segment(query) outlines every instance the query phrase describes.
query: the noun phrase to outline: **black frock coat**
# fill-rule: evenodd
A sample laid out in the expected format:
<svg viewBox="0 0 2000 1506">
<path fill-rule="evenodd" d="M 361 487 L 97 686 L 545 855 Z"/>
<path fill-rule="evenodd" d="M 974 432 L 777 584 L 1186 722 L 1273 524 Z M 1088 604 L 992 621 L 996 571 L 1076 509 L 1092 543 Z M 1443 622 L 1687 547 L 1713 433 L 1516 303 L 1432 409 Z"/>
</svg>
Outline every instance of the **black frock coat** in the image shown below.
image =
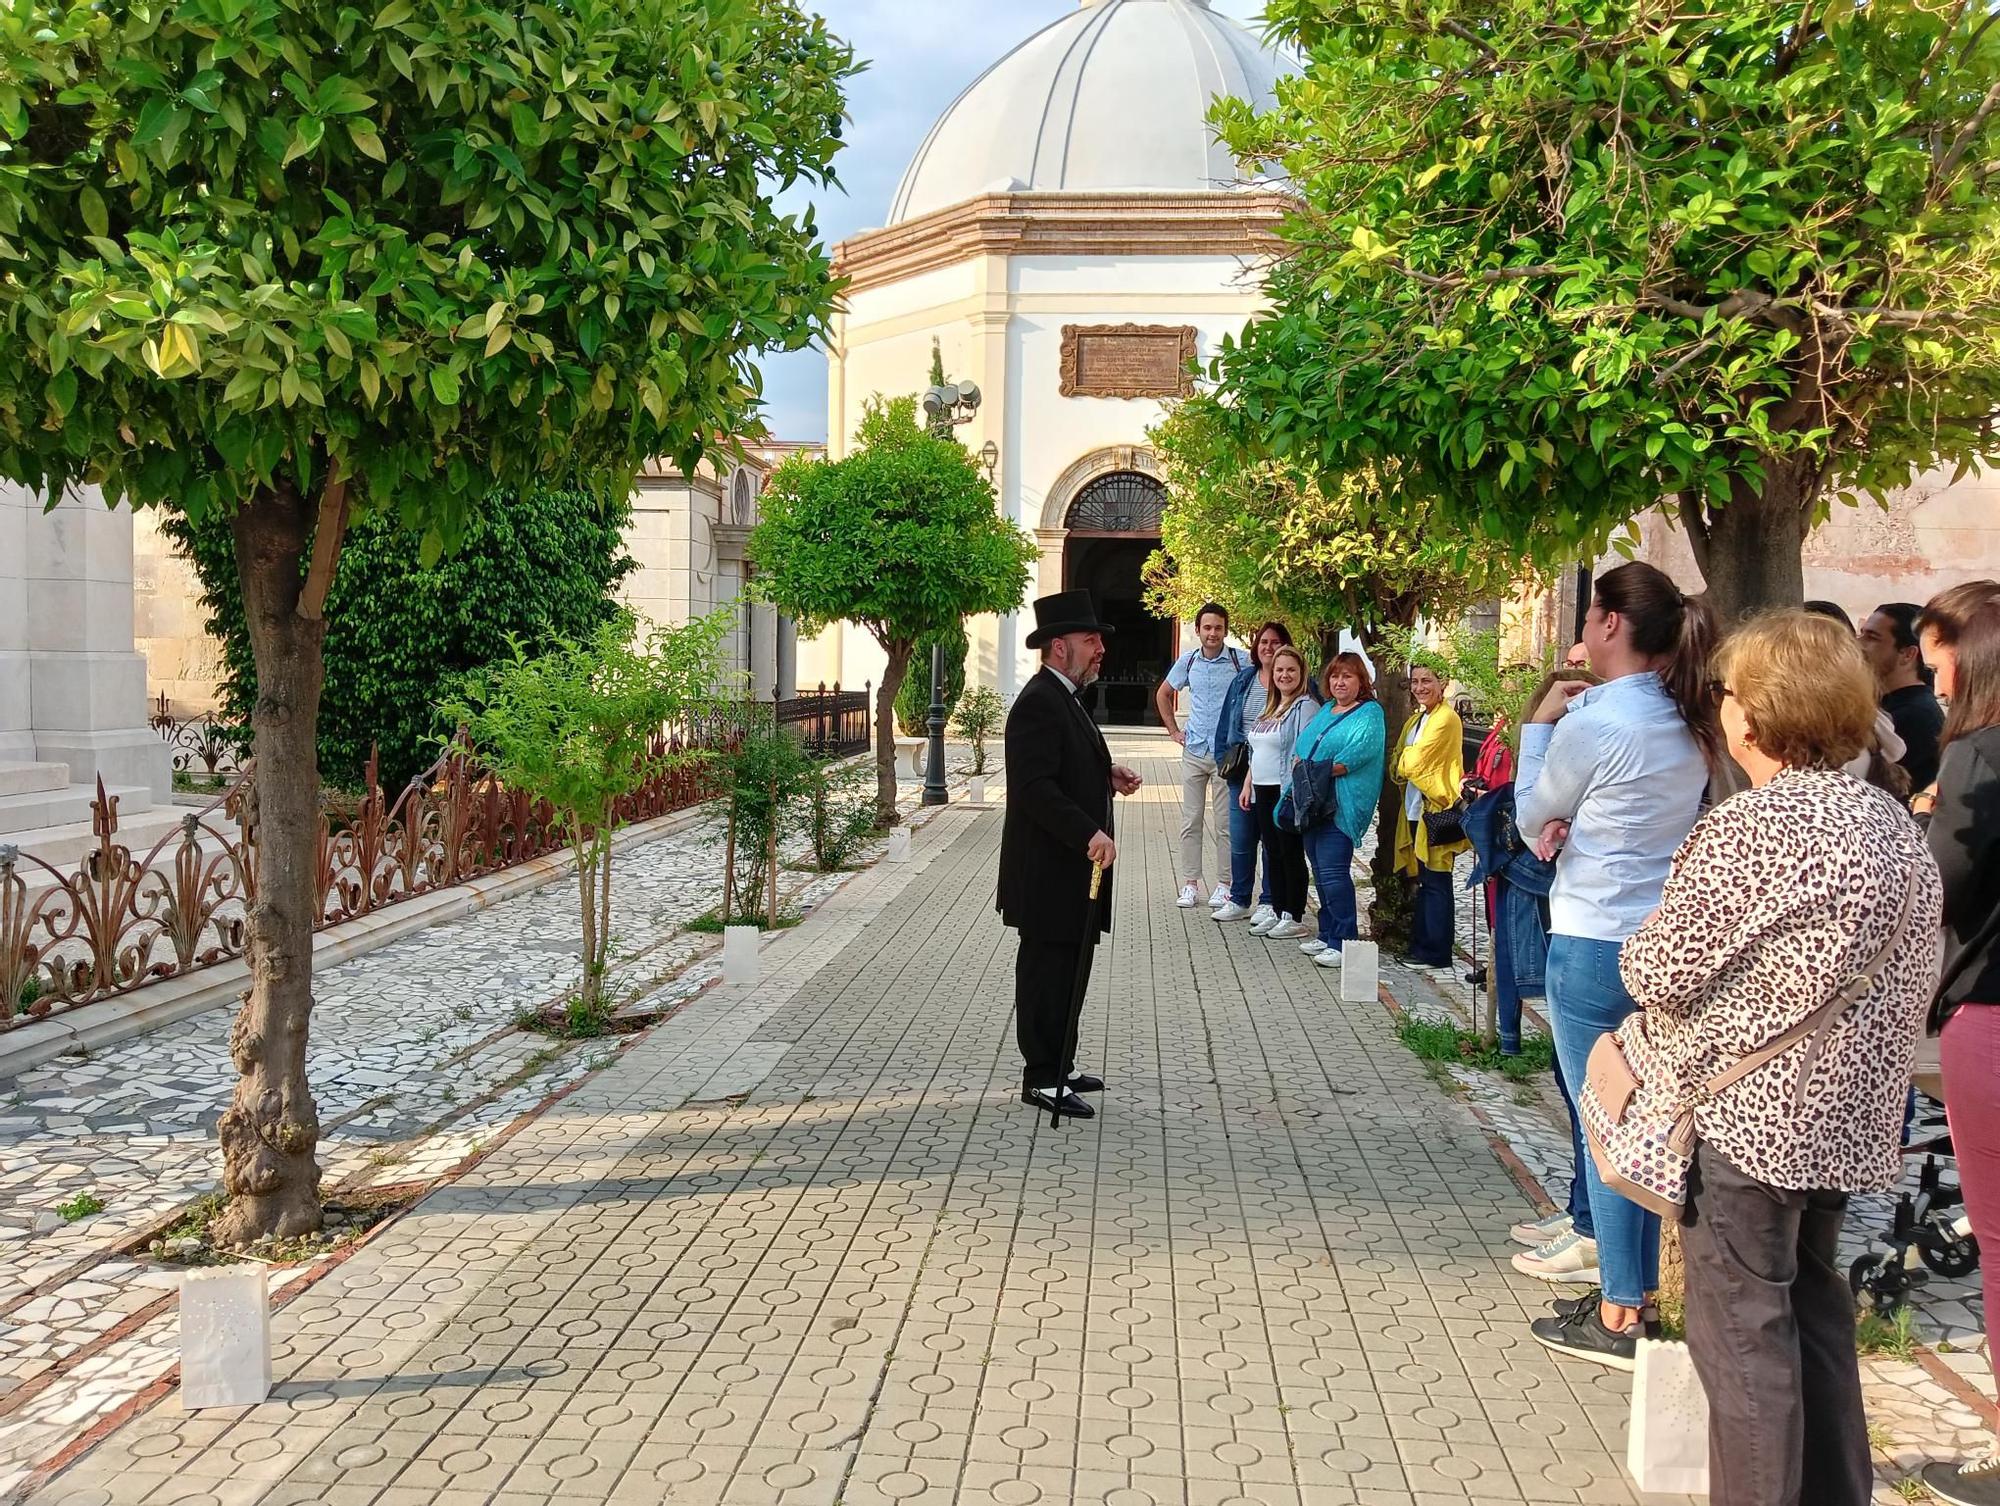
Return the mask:
<svg viewBox="0 0 2000 1506">
<path fill-rule="evenodd" d="M 1007 720 L 1004 739 L 1007 794 L 996 906 L 1005 923 L 1029 938 L 1043 942 L 1077 944 L 1089 934 L 1089 841 L 1098 832 L 1112 833 L 1112 760 L 1104 738 L 1064 681 L 1044 666 L 1018 694 Z M 1107 869 L 1097 912 L 1097 931 L 1109 931 L 1111 874 Z"/>
</svg>

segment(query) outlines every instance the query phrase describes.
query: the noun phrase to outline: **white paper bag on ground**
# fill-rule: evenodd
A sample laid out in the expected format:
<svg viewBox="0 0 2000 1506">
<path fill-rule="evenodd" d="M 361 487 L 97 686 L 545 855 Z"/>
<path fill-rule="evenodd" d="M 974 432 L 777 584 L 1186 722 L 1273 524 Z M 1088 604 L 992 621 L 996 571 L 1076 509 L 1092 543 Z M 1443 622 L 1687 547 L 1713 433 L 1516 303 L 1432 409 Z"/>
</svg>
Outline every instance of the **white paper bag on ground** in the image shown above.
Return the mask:
<svg viewBox="0 0 2000 1506">
<path fill-rule="evenodd" d="M 1685 1343 L 1642 1340 L 1638 1343 L 1626 1464 L 1637 1489 L 1646 1493 L 1706 1495 L 1708 1491 L 1709 1419 L 1706 1396 Z"/>
<path fill-rule="evenodd" d="M 273 1382 L 267 1271 L 259 1264 L 187 1271 L 181 1284 L 181 1403 L 183 1410 L 258 1405 L 268 1397 Z"/>
</svg>

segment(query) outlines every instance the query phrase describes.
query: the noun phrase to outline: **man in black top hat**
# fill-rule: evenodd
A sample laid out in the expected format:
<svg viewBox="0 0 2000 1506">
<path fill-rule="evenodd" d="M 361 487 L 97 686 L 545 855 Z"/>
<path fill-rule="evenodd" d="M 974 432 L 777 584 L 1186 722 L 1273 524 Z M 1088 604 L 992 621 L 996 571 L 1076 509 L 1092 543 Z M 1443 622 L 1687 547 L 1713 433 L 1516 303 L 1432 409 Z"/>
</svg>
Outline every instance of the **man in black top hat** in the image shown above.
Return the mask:
<svg viewBox="0 0 2000 1506">
<path fill-rule="evenodd" d="M 1113 763 L 1104 739 L 1077 697 L 1101 669 L 1108 626 L 1099 621 L 1089 591 L 1075 590 L 1039 599 L 1034 604 L 1037 625 L 1026 642 L 1042 656 L 1042 667 L 1017 696 L 1004 729 L 1007 789 L 997 902 L 1003 921 L 1020 933 L 1016 973 L 1016 1037 L 1024 1060 L 1023 1101 L 1046 1110 L 1088 1119 L 1095 1112 L 1079 1094 L 1102 1089 L 1102 1080 L 1075 1071 L 1078 1016 L 1096 935 L 1110 928 L 1110 868 L 1116 857 L 1111 809 L 1113 794 L 1132 794 L 1142 783 L 1136 772 Z M 1088 899 L 1093 862 L 1108 870 L 1096 906 Z"/>
</svg>

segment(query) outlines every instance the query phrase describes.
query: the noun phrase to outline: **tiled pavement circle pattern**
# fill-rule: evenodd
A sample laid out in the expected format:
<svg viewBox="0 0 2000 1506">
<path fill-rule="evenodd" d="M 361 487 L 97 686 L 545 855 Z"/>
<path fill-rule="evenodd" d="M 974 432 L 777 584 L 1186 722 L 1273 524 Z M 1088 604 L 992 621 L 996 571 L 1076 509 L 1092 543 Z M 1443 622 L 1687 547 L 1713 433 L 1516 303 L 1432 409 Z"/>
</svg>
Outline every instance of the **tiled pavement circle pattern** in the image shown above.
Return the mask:
<svg viewBox="0 0 2000 1506">
<path fill-rule="evenodd" d="M 863 874 L 807 925 L 770 944 L 762 986 L 712 990 L 278 1315 L 280 1391 L 260 1408 L 185 1416 L 170 1401 L 120 1430 L 36 1496 L 37 1503 L 329 1502 L 339 1506 L 604 1501 L 657 1503 L 1102 1502 L 1110 1506 L 1623 1501 L 1624 1380 L 1544 1355 L 1524 1331 L 1546 1294 L 1506 1271 L 1506 1230 L 1524 1201 L 1462 1105 L 1439 1093 L 1394 1038 L 1380 1006 L 1339 1004 L 1332 974 L 1167 902 L 1176 801 L 1162 742 L 1128 744 L 1153 786 L 1124 806 L 1118 912 L 1086 1016 L 1085 1057 L 1111 1081 L 1100 1119 L 1056 1133 L 1018 1102 L 1010 1014 L 1012 942 L 989 910 L 1000 820 L 955 809 L 919 837 L 918 863 Z"/>
</svg>

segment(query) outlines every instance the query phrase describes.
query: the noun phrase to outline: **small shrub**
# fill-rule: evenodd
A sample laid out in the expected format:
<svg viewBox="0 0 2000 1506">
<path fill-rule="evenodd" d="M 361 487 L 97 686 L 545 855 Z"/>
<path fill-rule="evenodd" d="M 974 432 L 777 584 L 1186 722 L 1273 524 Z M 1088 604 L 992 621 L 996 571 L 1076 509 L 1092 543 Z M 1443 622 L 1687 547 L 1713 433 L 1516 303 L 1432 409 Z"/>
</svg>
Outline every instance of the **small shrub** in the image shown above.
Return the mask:
<svg viewBox="0 0 2000 1506">
<path fill-rule="evenodd" d="M 809 776 L 801 823 L 812 853 L 812 867 L 822 873 L 847 867 L 854 854 L 876 831 L 873 791 L 866 778 L 870 771 L 860 765 L 826 761 L 818 765 Z"/>
<path fill-rule="evenodd" d="M 56 1212 L 67 1223 L 73 1223 L 104 1211 L 105 1204 L 91 1192 L 83 1192 L 56 1206 Z"/>
<path fill-rule="evenodd" d="M 40 975 L 31 973 L 21 984 L 16 1003 L 19 1011 L 26 1012 L 44 996 L 45 984 Z"/>
<path fill-rule="evenodd" d="M 803 918 L 796 913 L 781 909 L 774 925 L 768 922 L 762 908 L 735 911 L 727 924 L 731 926 L 754 926 L 763 930 L 792 928 L 800 924 Z M 718 909 L 706 912 L 687 922 L 683 928 L 690 933 L 720 935 L 726 927 Z"/>
<path fill-rule="evenodd" d="M 973 775 L 984 776 L 987 765 L 987 739 L 1004 725 L 1005 701 L 995 689 L 978 685 L 968 690 L 959 703 L 952 725 L 952 732 L 972 744 L 973 761 L 970 771 Z"/>
<path fill-rule="evenodd" d="M 942 633 L 919 638 L 912 653 L 908 673 L 895 701 L 895 716 L 899 732 L 906 737 L 922 737 L 928 734 L 931 697 L 932 652 L 934 645 L 942 643 L 945 651 L 943 700 L 948 721 L 965 688 L 965 668 L 970 645 L 962 624 L 955 624 Z"/>
</svg>

